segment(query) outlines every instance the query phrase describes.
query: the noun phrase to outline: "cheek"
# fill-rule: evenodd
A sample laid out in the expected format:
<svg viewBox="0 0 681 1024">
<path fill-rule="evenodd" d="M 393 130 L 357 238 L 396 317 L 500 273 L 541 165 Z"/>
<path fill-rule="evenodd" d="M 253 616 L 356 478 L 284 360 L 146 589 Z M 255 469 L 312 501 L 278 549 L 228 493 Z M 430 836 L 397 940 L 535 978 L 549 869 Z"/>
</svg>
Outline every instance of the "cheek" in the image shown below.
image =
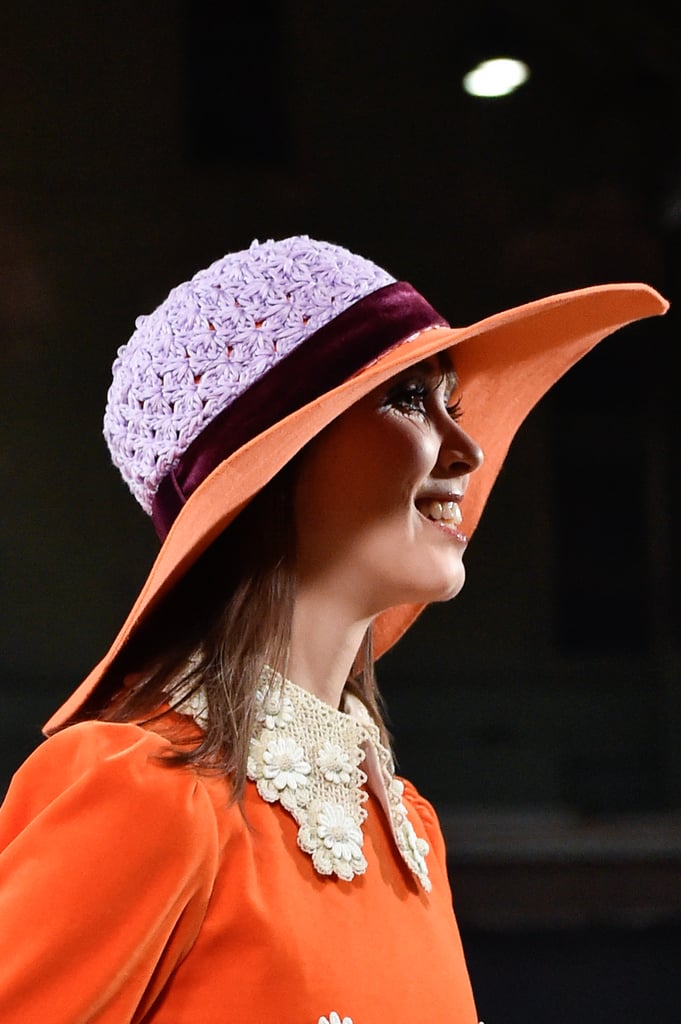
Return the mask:
<svg viewBox="0 0 681 1024">
<path fill-rule="evenodd" d="M 403 418 L 377 415 L 360 417 L 353 411 L 310 444 L 301 459 L 296 490 L 296 519 L 299 553 L 303 554 L 317 548 L 316 561 L 325 547 L 327 558 L 344 550 L 346 557 L 351 544 L 379 537 L 391 521 L 404 525 L 405 515 L 411 512 L 415 492 L 429 475 L 437 453 L 429 442 L 430 438 L 417 424 Z"/>
<path fill-rule="evenodd" d="M 358 532 L 375 502 L 377 489 L 382 489 L 382 481 L 376 480 L 376 467 L 337 446 L 326 446 L 314 452 L 301 468 L 296 495 L 295 511 L 299 552 L 317 545 L 337 548 L 346 543 L 344 539 Z"/>
<path fill-rule="evenodd" d="M 340 525 L 348 515 L 345 503 L 348 487 L 344 487 L 339 483 L 348 477 L 341 452 L 322 437 L 304 453 L 299 467 L 294 497 L 294 511 L 296 535 L 296 546 L 300 568 L 304 569 L 309 563 L 318 561 L 322 550 L 335 547 Z"/>
<path fill-rule="evenodd" d="M 413 446 L 404 445 L 404 438 L 387 435 L 377 439 L 366 433 L 362 436 L 333 439 L 311 451 L 301 466 L 297 491 L 297 499 L 301 517 L 329 524 L 336 522 L 343 523 L 347 528 L 364 521 L 372 515 L 388 514 L 397 505 L 409 502 L 422 477 L 424 461 Z"/>
</svg>

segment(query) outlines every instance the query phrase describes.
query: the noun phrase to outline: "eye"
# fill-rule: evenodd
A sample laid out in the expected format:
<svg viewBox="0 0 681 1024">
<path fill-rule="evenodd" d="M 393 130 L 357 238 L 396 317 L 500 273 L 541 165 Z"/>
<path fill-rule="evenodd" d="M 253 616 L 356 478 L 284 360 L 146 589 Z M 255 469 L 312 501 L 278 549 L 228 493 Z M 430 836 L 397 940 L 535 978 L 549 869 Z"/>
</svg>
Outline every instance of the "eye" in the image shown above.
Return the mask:
<svg viewBox="0 0 681 1024">
<path fill-rule="evenodd" d="M 382 404 L 384 408 L 388 409 L 392 408 L 407 414 L 415 414 L 426 415 L 426 403 L 432 389 L 428 385 L 425 380 L 412 378 L 400 382 L 392 387 L 388 392 Z"/>
<path fill-rule="evenodd" d="M 456 421 L 460 420 L 463 414 L 462 403 L 462 396 L 460 396 L 448 405 L 448 412 L 451 419 L 456 422 Z"/>
</svg>

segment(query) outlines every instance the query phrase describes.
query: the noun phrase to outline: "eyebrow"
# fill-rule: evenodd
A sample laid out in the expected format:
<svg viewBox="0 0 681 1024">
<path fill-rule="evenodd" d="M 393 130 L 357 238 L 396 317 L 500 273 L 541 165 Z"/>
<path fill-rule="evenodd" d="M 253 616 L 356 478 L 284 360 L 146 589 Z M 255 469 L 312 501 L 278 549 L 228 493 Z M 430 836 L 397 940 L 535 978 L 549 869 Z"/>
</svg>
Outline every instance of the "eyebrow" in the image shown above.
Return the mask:
<svg viewBox="0 0 681 1024">
<path fill-rule="evenodd" d="M 451 396 L 459 386 L 459 379 L 454 367 L 450 352 L 446 350 L 436 354 L 428 359 L 424 359 L 411 368 L 412 371 L 418 371 L 426 373 L 431 373 L 435 372 L 439 374 L 442 380 L 447 382 L 451 398 Z"/>
</svg>

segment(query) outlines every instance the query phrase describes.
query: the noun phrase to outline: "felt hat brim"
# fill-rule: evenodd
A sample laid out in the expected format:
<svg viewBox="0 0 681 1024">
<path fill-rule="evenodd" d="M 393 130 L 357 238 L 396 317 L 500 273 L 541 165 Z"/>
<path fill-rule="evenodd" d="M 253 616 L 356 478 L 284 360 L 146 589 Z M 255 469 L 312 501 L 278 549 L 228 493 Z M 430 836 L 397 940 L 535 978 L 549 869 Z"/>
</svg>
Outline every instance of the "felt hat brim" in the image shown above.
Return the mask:
<svg viewBox="0 0 681 1024">
<path fill-rule="evenodd" d="M 439 352 L 451 350 L 464 404 L 463 426 L 484 451 L 484 464 L 472 474 L 462 507 L 463 529 L 469 537 L 473 534 L 514 435 L 533 406 L 567 370 L 604 338 L 629 323 L 666 312 L 669 303 L 653 289 L 645 284 L 610 284 L 554 295 L 504 311 L 463 328 L 431 327 L 401 342 L 347 380 L 252 439 L 219 465 L 192 494 L 174 523 L 125 622 L 104 658 L 43 727 L 47 736 L 68 724 L 97 689 L 132 634 L 154 607 L 263 486 L 319 432 L 370 391 L 403 370 Z M 374 648 L 377 658 L 394 644 L 421 612 L 423 605 L 405 605 L 385 610 L 374 623 Z"/>
</svg>

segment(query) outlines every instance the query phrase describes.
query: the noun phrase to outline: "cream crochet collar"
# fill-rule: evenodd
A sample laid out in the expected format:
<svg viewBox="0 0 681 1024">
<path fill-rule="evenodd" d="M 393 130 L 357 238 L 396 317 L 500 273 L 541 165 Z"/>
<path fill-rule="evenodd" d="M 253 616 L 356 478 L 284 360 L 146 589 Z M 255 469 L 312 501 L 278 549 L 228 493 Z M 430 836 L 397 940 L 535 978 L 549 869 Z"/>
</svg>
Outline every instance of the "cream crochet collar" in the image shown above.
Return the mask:
<svg viewBox="0 0 681 1024">
<path fill-rule="evenodd" d="M 298 823 L 298 846 L 310 856 L 317 872 L 347 880 L 366 872 L 362 826 L 367 816 L 365 783 L 373 791 L 385 811 L 399 855 L 427 892 L 431 887 L 426 860 L 428 842 L 416 835 L 402 799 L 404 785 L 395 776 L 391 753 L 381 742 L 379 729 L 362 702 L 352 695 L 345 695 L 343 709 L 339 710 L 266 668 L 257 697 L 259 706 L 256 729 L 251 740 L 247 771 L 260 796 L 267 802 L 279 802 Z"/>
</svg>

